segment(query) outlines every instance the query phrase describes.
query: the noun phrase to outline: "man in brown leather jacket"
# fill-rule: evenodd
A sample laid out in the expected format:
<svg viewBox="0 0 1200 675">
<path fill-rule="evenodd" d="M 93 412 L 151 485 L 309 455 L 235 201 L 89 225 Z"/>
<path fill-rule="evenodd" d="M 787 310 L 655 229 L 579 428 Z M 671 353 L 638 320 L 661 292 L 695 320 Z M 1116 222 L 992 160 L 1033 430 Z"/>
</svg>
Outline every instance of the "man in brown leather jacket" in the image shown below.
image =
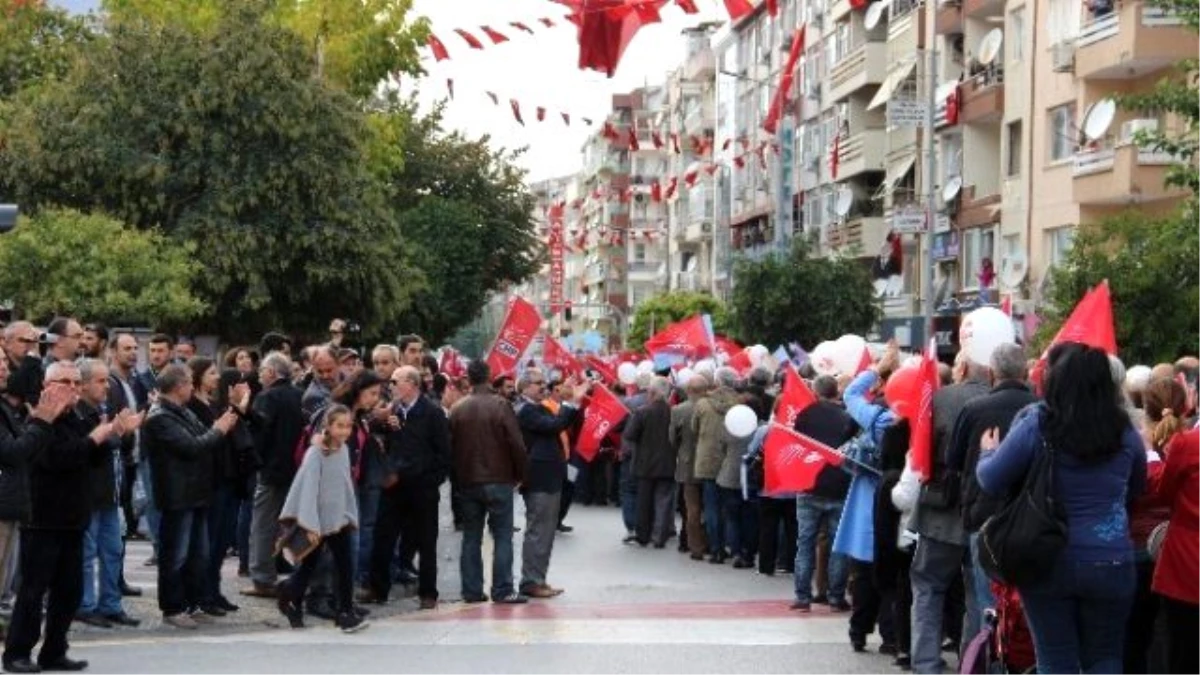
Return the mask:
<svg viewBox="0 0 1200 675">
<path fill-rule="evenodd" d="M 493 534 L 494 546 L 491 595 L 494 603 L 523 604 L 527 599 L 514 590 L 512 569 L 513 499 L 514 491 L 524 480 L 527 454 L 515 413 L 509 403 L 494 393 L 489 386 L 491 373 L 486 361 L 476 360 L 468 368 L 468 379 L 473 392 L 455 405 L 450 417 L 451 451 L 454 470 L 462 494 L 463 538 L 460 562 L 463 600 L 469 603 L 484 602 L 489 598 L 483 593 L 482 538 L 485 518 Z"/>
</svg>

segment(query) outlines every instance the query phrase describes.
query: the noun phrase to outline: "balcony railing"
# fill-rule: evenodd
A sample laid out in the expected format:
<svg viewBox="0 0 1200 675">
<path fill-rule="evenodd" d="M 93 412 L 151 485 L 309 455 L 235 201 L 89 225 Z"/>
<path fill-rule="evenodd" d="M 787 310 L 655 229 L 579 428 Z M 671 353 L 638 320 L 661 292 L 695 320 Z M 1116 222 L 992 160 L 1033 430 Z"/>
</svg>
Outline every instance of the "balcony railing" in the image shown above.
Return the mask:
<svg viewBox="0 0 1200 675">
<path fill-rule="evenodd" d="M 1082 25 L 1076 42 L 1075 73 L 1080 78 L 1113 79 L 1135 78 L 1170 66 L 1182 59 L 1196 56 L 1196 35 L 1187 30 L 1179 16 L 1160 8 L 1148 6 L 1141 2 L 1129 2 L 1121 5 L 1108 14 L 1093 18 Z"/>
<path fill-rule="evenodd" d="M 1170 165 L 1177 160 L 1168 154 L 1138 147 L 1128 142 L 1114 147 L 1088 148 L 1077 153 L 1074 158 L 1073 169 L 1074 201 L 1086 205 L 1109 205 L 1143 203 L 1182 197 L 1187 192 L 1177 188 L 1168 188 L 1165 184 L 1166 174 Z"/>
<path fill-rule="evenodd" d="M 962 34 L 964 30 L 963 25 L 963 10 L 961 0 L 939 0 L 936 11 L 935 20 L 935 32 L 939 35 L 949 35 Z"/>
<path fill-rule="evenodd" d="M 829 81 L 830 100 L 842 100 L 865 86 L 882 84 L 888 73 L 887 54 L 887 45 L 883 42 L 864 42 L 844 57 L 830 70 Z"/>
<path fill-rule="evenodd" d="M 991 123 L 997 122 L 1003 118 L 1005 95 L 1003 69 L 991 68 L 969 78 L 962 83 L 962 110 L 960 114 L 960 122 L 968 124 Z"/>
</svg>

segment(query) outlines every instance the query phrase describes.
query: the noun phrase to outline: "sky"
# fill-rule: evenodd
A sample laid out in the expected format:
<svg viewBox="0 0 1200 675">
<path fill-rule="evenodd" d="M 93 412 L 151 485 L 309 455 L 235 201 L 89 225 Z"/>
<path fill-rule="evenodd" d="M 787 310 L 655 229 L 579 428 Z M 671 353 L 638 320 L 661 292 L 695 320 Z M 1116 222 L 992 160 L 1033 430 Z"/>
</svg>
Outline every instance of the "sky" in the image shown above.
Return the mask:
<svg viewBox="0 0 1200 675">
<path fill-rule="evenodd" d="M 568 8 L 548 0 L 414 0 L 415 13 L 429 17 L 433 33 L 446 45 L 451 58 L 438 63 L 423 49 L 428 76 L 418 84 L 419 97 L 424 106 L 446 96 L 446 78 L 454 79 L 455 98 L 446 110 L 446 125 L 474 137 L 489 134 L 495 147 L 529 147 L 519 162 L 530 171 L 530 181 L 574 173 L 582 163 L 581 148 L 590 130 L 578 118 L 603 119 L 610 108 L 612 94 L 625 92 L 645 84 L 663 83 L 666 74 L 683 62 L 686 46 L 681 30 L 707 20 L 729 18 L 719 0 L 698 0 L 699 15 L 686 15 L 672 1 L 661 10 L 662 23 L 641 28 L 627 49 L 612 80 L 602 73 L 579 70 L 575 27 L 562 19 Z M 455 27 L 469 30 L 485 44 L 484 50 L 471 50 L 453 31 Z M 477 26 L 486 24 L 509 37 L 509 42 L 493 46 Z M 520 102 L 525 127 L 515 122 L 508 101 L 514 97 Z M 532 36 L 508 25 L 510 21 L 521 21 L 537 31 Z M 546 121 L 538 123 L 534 116 L 537 105 L 547 108 Z M 547 29 L 536 22 L 541 16 L 553 19 L 557 26 Z M 493 106 L 485 91 L 495 91 L 501 104 Z M 559 111 L 571 114 L 572 126 L 564 126 Z"/>
</svg>

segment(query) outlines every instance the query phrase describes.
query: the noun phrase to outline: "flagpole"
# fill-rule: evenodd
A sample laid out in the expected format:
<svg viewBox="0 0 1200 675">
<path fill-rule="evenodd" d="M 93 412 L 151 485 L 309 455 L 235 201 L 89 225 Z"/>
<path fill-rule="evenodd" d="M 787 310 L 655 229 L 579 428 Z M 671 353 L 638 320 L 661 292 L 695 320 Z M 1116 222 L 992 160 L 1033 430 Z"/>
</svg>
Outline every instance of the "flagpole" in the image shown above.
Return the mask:
<svg viewBox="0 0 1200 675">
<path fill-rule="evenodd" d="M 844 450 L 851 442 L 847 442 L 836 449 L 828 448 L 841 459 L 850 463 L 877 476 L 882 476 L 881 470 L 861 462 L 845 454 Z M 795 435 L 803 436 L 804 435 L 786 426 L 775 422 L 771 422 L 772 427 L 777 427 Z"/>
</svg>

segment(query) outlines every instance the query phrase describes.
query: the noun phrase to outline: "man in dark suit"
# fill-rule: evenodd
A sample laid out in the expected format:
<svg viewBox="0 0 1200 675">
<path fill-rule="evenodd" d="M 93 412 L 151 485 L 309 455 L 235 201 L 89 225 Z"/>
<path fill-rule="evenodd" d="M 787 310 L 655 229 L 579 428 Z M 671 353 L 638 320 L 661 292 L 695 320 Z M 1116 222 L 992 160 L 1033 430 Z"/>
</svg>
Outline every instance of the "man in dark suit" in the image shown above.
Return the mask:
<svg viewBox="0 0 1200 675">
<path fill-rule="evenodd" d="M 550 587 L 546 581 L 557 526 L 562 485 L 565 480 L 567 461 L 559 435 L 571 426 L 579 413 L 580 402 L 587 390 L 568 380 L 562 386 L 563 402 L 557 414 L 553 414 L 543 403 L 546 389 L 546 376 L 540 369 L 532 368 L 526 370 L 518 382 L 519 400 L 516 407 L 517 419 L 529 457 L 523 494 L 526 506 L 526 528 L 522 553 L 522 577 L 519 589 L 523 595 L 536 598 L 549 598 L 561 594 L 562 590 Z"/>
</svg>

